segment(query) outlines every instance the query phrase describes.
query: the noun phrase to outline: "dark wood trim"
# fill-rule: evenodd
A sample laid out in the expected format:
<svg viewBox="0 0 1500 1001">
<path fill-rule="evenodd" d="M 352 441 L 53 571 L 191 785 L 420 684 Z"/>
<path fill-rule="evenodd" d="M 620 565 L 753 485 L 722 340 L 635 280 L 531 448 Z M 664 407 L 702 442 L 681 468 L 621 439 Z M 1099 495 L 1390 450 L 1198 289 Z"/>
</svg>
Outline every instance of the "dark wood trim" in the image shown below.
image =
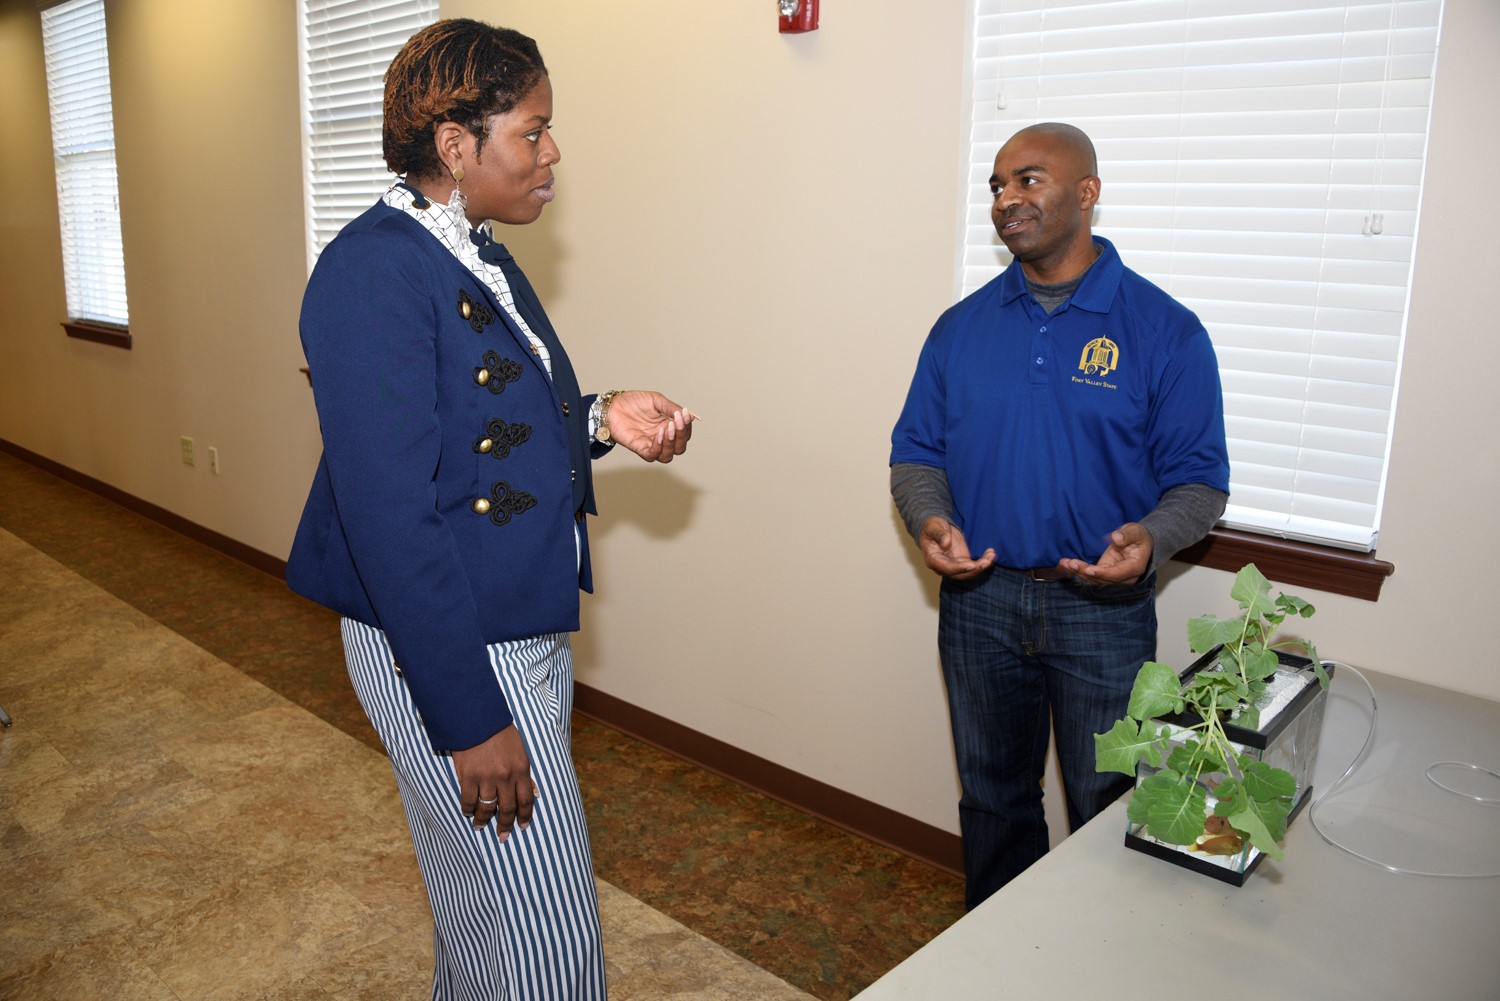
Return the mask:
<svg viewBox="0 0 1500 1001">
<path fill-rule="evenodd" d="M 62 322 L 62 326 L 69 337 L 126 349 L 132 349 L 133 340 L 128 327 L 91 321 L 70 319 Z"/>
<path fill-rule="evenodd" d="M 1202 541 L 1177 553 L 1173 560 L 1237 573 L 1245 564 L 1253 562 L 1268 579 L 1289 587 L 1307 587 L 1370 601 L 1378 600 L 1383 582 L 1396 570 L 1392 563 L 1377 559 L 1374 553 L 1361 553 L 1216 527 Z"/>
<path fill-rule="evenodd" d="M 808 777 L 580 683 L 575 686 L 575 709 L 593 719 L 763 794 L 848 831 L 956 875 L 963 875 L 960 837 Z"/>
<path fill-rule="evenodd" d="M 136 497 L 100 480 L 83 474 L 1 438 L 0 450 L 74 485 L 81 487 L 134 513 L 179 533 L 209 548 L 258 570 L 285 579 L 285 561 L 271 556 L 236 540 L 196 524 L 166 509 Z"/>
</svg>

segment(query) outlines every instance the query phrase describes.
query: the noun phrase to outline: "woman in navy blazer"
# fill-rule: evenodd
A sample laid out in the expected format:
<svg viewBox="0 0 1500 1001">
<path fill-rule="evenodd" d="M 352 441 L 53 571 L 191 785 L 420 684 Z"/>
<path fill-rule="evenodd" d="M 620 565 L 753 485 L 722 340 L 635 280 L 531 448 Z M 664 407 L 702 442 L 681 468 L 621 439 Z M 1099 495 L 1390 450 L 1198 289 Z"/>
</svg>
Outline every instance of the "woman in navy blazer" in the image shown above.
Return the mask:
<svg viewBox="0 0 1500 1001">
<path fill-rule="evenodd" d="M 581 396 L 569 361 L 530 285 L 490 229 L 491 223 L 530 224 L 553 198 L 552 90 L 535 42 L 518 33 L 468 20 L 448 20 L 416 33 L 394 60 L 386 78 L 383 141 L 386 164 L 403 179 L 323 250 L 306 290 L 300 322 L 325 447 L 288 562 L 291 588 L 341 613 L 350 678 L 390 755 L 435 917 L 434 998 L 604 997 L 603 966 L 586 832 L 569 750 L 572 670 L 568 636 L 579 624 L 579 590 L 591 590 L 586 516 L 596 513 L 589 463 L 617 443 L 649 461 L 669 462 L 686 448 L 695 415 L 656 393 L 641 390 Z"/>
</svg>

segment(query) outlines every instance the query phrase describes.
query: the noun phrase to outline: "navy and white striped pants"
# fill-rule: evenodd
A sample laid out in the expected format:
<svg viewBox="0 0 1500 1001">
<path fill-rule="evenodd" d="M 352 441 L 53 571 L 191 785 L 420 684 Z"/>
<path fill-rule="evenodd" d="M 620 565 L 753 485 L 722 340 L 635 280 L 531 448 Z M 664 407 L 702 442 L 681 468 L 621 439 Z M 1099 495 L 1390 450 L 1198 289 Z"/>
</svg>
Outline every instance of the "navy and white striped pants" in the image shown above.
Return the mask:
<svg viewBox="0 0 1500 1001">
<path fill-rule="evenodd" d="M 349 673 L 359 700 L 388 751 L 435 919 L 433 1001 L 592 1001 L 606 997 L 599 915 L 584 814 L 570 752 L 573 676 L 568 633 L 490 645 L 490 658 L 522 737 L 539 791 L 530 825 L 500 842 L 493 822 L 477 832 L 460 810 L 459 785 L 450 754 L 435 754 L 382 631 L 346 618 L 342 630 Z"/>
</svg>

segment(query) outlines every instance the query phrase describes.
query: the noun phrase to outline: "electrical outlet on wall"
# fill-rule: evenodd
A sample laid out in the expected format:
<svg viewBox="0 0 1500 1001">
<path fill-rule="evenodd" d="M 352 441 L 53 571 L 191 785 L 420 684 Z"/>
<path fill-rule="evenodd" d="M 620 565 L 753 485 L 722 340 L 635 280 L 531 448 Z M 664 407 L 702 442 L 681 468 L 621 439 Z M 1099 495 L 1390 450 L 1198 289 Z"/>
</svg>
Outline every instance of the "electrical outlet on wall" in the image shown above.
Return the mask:
<svg viewBox="0 0 1500 1001">
<path fill-rule="evenodd" d="M 193 438 L 188 436 L 182 436 L 180 439 L 182 462 L 186 465 L 191 466 L 195 466 L 195 443 Z"/>
<path fill-rule="evenodd" d="M 210 469 L 213 475 L 219 475 L 220 471 L 220 460 L 218 447 L 210 446 L 208 450 Z"/>
</svg>

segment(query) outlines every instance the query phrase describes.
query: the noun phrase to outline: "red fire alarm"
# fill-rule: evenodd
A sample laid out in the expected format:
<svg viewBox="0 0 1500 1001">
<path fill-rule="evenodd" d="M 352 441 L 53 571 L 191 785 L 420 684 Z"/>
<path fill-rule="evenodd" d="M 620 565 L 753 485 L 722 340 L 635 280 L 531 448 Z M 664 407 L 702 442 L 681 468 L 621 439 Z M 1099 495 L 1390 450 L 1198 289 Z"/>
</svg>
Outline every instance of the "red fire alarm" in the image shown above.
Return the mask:
<svg viewBox="0 0 1500 1001">
<path fill-rule="evenodd" d="M 818 29 L 818 0 L 778 0 L 780 10 L 779 29 L 780 33 L 801 33 Z"/>
</svg>

